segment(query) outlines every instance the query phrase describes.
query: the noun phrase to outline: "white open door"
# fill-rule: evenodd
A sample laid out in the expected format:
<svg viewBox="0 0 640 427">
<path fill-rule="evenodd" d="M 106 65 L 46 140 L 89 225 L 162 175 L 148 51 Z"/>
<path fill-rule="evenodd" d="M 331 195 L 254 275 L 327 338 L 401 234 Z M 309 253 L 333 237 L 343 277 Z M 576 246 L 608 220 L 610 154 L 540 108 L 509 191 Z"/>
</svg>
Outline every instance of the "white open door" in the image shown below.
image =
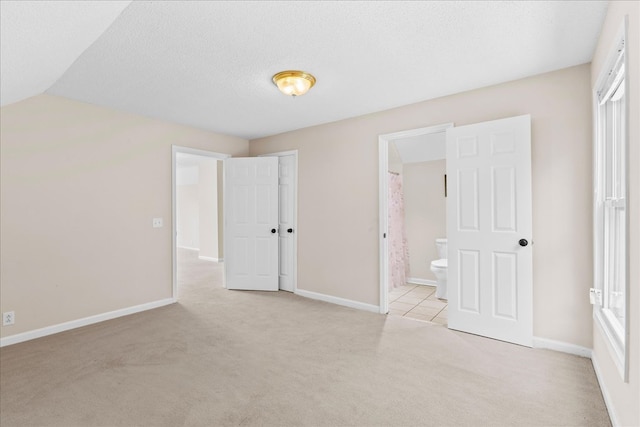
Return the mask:
<svg viewBox="0 0 640 427">
<path fill-rule="evenodd" d="M 527 346 L 532 346 L 532 246 L 530 115 L 525 115 L 506 119 L 447 129 L 447 172 L 448 186 L 447 209 L 448 264 L 448 324 L 449 328 Z"/>
<path fill-rule="evenodd" d="M 274 157 L 257 157 L 255 158 L 229 158 L 225 160 L 224 171 L 225 201 L 224 205 L 225 223 L 224 237 L 225 245 L 225 280 L 227 289 L 278 291 L 278 159 Z"/>
<path fill-rule="evenodd" d="M 291 292 L 295 292 L 295 265 L 296 255 L 295 234 L 296 230 L 295 219 L 296 191 L 295 186 L 296 158 L 292 153 L 291 155 L 278 156 L 279 162 L 279 228 L 280 232 L 279 241 L 279 289 Z"/>
</svg>

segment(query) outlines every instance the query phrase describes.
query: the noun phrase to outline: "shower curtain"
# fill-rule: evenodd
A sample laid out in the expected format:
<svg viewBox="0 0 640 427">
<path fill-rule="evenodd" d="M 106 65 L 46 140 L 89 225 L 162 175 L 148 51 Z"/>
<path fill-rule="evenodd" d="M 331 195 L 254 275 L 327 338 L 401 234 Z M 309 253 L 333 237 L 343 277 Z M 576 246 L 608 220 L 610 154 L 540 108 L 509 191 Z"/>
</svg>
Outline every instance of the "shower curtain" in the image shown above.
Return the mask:
<svg viewBox="0 0 640 427">
<path fill-rule="evenodd" d="M 402 184 L 402 176 L 389 172 L 389 198 L 388 202 L 389 210 L 389 221 L 388 225 L 389 239 L 389 288 L 391 289 L 405 284 L 407 275 L 409 274 L 409 255 L 404 223 L 404 198 Z"/>
</svg>

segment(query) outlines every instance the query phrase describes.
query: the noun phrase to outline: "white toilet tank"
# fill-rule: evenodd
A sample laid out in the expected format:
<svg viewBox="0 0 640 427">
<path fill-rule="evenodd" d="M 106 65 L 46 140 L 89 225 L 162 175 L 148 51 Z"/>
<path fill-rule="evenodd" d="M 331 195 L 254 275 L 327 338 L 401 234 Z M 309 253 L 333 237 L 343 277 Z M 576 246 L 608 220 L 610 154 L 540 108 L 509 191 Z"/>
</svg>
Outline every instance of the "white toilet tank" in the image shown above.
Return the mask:
<svg viewBox="0 0 640 427">
<path fill-rule="evenodd" d="M 447 259 L 448 255 L 447 248 L 447 238 L 440 238 L 436 239 L 436 245 L 438 253 L 439 258 L 442 259 Z"/>
</svg>

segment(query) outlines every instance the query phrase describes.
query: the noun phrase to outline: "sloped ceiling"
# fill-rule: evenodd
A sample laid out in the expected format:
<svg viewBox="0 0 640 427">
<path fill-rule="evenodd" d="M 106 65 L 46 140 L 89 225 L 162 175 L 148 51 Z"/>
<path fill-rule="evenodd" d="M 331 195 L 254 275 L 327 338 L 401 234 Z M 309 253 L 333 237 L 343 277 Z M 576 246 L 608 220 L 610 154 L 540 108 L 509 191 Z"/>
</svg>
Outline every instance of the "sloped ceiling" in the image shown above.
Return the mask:
<svg viewBox="0 0 640 427">
<path fill-rule="evenodd" d="M 84 30 L 73 34 L 71 28 L 57 25 L 61 21 L 88 26 L 84 14 L 63 12 L 59 2 L 36 2 L 28 7 L 44 21 L 34 26 L 32 17 L 13 12 L 7 45 L 13 57 L 23 56 L 12 72 L 25 72 L 32 68 L 62 68 L 74 54 L 37 46 L 39 41 L 20 28 L 20 20 L 30 20 L 30 26 L 50 28 L 53 37 L 69 49 L 89 46 L 46 92 L 65 97 L 250 139 L 356 116 L 589 62 L 603 22 L 607 3 L 603 1 L 533 1 L 315 2 L 281 2 L 133 1 L 109 27 L 102 21 L 104 32 L 94 43 L 95 33 Z M 306 96 L 291 98 L 280 94 L 270 80 L 273 74 L 286 69 L 300 69 L 313 73 L 319 81 Z M 8 74 L 7 100 L 16 100 L 25 94 L 42 92 L 59 71 L 41 71 L 45 75 L 17 80 Z M 82 5 L 92 16 L 107 13 L 95 11 L 110 2 L 87 2 Z M 3 7 L 3 64 L 2 89 L 4 94 L 5 15 Z"/>
<path fill-rule="evenodd" d="M 129 5 L 130 1 L 110 1 L 96 2 L 74 1 L 14 1 L 0 0 L 0 106 L 4 106 L 41 93 L 47 90 L 96 39 L 102 35 L 124 9 Z"/>
</svg>

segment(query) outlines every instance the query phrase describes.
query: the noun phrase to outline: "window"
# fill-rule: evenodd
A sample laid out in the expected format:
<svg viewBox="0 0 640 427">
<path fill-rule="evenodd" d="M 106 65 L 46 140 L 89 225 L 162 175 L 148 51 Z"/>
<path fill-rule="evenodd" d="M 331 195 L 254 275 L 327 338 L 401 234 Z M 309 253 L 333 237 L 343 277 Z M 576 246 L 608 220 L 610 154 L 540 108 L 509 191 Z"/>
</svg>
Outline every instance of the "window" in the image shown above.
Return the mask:
<svg viewBox="0 0 640 427">
<path fill-rule="evenodd" d="M 627 380 L 628 340 L 628 253 L 627 230 L 628 226 L 627 203 L 627 94 L 625 37 L 623 28 L 597 82 L 594 92 L 595 131 L 594 138 L 594 287 L 597 291 L 598 298 L 595 302 L 594 315 L 607 336 L 615 360 L 624 379 Z"/>
</svg>

